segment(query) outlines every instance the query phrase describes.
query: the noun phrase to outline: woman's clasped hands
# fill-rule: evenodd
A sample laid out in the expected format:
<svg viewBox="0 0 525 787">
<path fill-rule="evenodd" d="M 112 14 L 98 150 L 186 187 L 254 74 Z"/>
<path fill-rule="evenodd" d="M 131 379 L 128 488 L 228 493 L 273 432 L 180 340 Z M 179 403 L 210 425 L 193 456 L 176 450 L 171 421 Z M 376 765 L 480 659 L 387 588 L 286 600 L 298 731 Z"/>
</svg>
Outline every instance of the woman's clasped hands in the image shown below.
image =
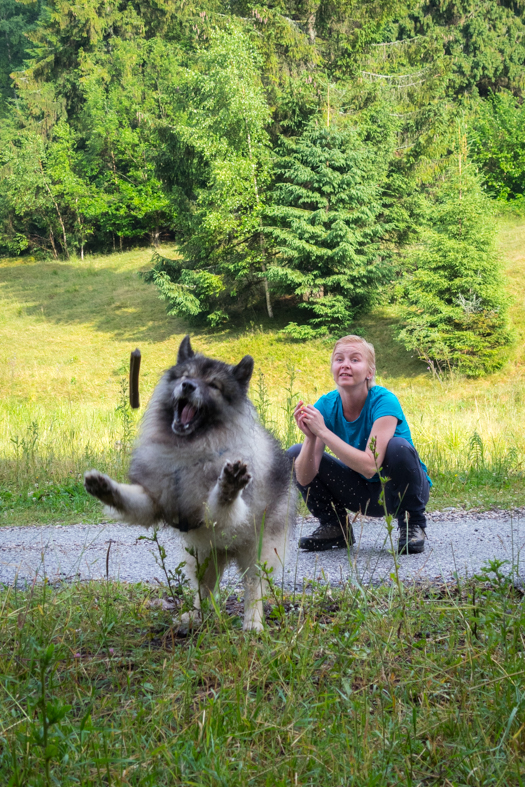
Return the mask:
<svg viewBox="0 0 525 787">
<path fill-rule="evenodd" d="M 323 416 L 313 405 L 305 405 L 303 401 L 299 401 L 296 406 L 294 412 L 294 417 L 298 427 L 307 437 L 320 437 L 322 433 L 326 428 Z"/>
</svg>

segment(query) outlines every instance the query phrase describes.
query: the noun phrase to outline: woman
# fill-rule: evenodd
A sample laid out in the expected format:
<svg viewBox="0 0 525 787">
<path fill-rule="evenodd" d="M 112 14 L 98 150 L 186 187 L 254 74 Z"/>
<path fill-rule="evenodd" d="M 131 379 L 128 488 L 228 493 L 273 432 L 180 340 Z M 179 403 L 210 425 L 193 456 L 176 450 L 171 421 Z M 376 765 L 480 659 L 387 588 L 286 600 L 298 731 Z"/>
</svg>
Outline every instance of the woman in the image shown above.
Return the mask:
<svg viewBox="0 0 525 787">
<path fill-rule="evenodd" d="M 294 412 L 296 423 L 306 437 L 302 445 L 295 445 L 287 451 L 294 458 L 296 483 L 311 513 L 320 520 L 320 525 L 311 535 L 300 539 L 299 546 L 307 550 L 322 550 L 354 544 L 352 528 L 348 520 L 347 509 L 374 517 L 384 516 L 384 505 L 379 499 L 381 489 L 376 469 L 382 468 L 381 475 L 389 479 L 385 488 L 385 500 L 388 512 L 396 517 L 399 529 L 398 553 L 421 553 L 424 549 L 426 520 L 425 513 L 431 482 L 412 442 L 410 432 L 397 397 L 385 388 L 374 385 L 375 353 L 373 346 L 358 336 L 350 335 L 337 340 L 332 354 L 331 369 L 337 388 L 319 399 L 314 406 L 298 402 Z M 325 453 L 326 445 L 335 456 Z"/>
</svg>

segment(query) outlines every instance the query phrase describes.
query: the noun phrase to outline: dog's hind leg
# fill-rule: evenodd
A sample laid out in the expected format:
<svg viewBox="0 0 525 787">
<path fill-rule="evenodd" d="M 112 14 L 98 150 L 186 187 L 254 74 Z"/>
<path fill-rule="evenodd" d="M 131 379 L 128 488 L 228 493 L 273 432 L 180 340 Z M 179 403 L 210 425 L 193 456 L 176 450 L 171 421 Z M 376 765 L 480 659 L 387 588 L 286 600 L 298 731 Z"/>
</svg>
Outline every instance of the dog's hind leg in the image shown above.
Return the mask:
<svg viewBox="0 0 525 787">
<path fill-rule="evenodd" d="M 263 597 L 268 593 L 268 583 L 265 575 L 267 566 L 263 566 L 257 559 L 257 550 L 254 544 L 254 548 L 239 551 L 236 556 L 238 566 L 243 577 L 244 591 L 244 614 L 243 629 L 246 631 L 250 630 L 259 631 L 263 630 Z"/>
<path fill-rule="evenodd" d="M 279 582 L 284 566 L 286 539 L 286 533 L 269 534 L 264 532 L 260 546 L 260 556 L 258 560 L 256 555 L 247 553 L 238 555 L 237 561 L 244 577 L 245 605 L 243 629 L 248 630 L 262 630 L 264 617 L 263 598 L 269 591 L 269 582 Z"/>
<path fill-rule="evenodd" d="M 95 470 L 84 473 L 84 485 L 88 493 L 99 499 L 107 506 L 117 511 L 128 523 L 133 524 L 151 525 L 159 521 L 159 516 L 152 499 L 140 484 L 122 484 L 113 480 L 108 476 Z"/>
<path fill-rule="evenodd" d="M 189 553 L 186 562 L 185 573 L 194 592 L 193 610 L 182 615 L 180 619 L 180 631 L 190 628 L 201 621 L 201 601 L 216 592 L 226 564 L 227 556 L 225 552 L 216 550 L 210 543 L 209 549 L 194 545 Z"/>
<path fill-rule="evenodd" d="M 240 569 L 243 575 L 244 593 L 244 614 L 243 629 L 246 631 L 250 630 L 259 631 L 263 630 L 263 597 L 266 593 L 268 589 L 268 584 L 255 562 L 255 555 L 253 560 L 248 560 L 248 556 L 245 554 L 237 556 L 237 561 Z"/>
</svg>

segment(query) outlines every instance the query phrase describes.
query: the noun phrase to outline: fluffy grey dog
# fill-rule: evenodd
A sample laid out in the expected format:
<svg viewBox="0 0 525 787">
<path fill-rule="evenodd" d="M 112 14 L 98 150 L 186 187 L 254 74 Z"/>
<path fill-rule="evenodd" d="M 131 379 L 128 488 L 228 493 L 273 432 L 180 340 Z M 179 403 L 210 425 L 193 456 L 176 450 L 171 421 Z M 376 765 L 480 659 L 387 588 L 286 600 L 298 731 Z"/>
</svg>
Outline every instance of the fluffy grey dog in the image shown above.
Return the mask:
<svg viewBox="0 0 525 787">
<path fill-rule="evenodd" d="M 155 390 L 145 413 L 139 438 L 133 452 L 129 476 L 131 484 L 121 484 L 95 470 L 85 473 L 85 489 L 112 509 L 126 522 L 148 526 L 163 522 L 182 531 L 187 545 L 196 554 L 201 565 L 210 557 L 200 592 L 212 593 L 228 559 L 235 559 L 243 575 L 245 595 L 244 629 L 261 629 L 263 617 L 262 597 L 265 591 L 265 581 L 258 568 L 259 563 L 279 571 L 283 567 L 288 530 L 294 519 L 296 500 L 289 460 L 276 441 L 260 424 L 253 406 L 246 395 L 253 370 L 253 358 L 247 355 L 235 367 L 194 353 L 187 335 L 181 343 L 176 364 L 165 373 Z M 185 571 L 193 587 L 197 589 L 196 558 L 189 554 Z M 195 617 L 199 617 L 199 595 L 195 594 Z"/>
</svg>

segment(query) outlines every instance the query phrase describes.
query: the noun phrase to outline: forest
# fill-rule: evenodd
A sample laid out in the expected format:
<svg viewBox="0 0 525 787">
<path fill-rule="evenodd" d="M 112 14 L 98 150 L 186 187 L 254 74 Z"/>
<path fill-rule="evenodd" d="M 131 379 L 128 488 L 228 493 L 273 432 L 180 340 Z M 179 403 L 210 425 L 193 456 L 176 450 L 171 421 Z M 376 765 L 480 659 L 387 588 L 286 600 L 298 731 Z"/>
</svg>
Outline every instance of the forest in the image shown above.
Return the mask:
<svg viewBox="0 0 525 787">
<path fill-rule="evenodd" d="M 523 210 L 525 183 L 525 0 L 276 0 L 266 5 L 246 0 L 204 0 L 196 6 L 189 0 L 0 0 L 0 255 L 84 260 L 86 255 L 152 244 L 152 264 L 143 276 L 156 287 L 170 314 L 213 329 L 237 320 L 249 308 L 258 308 L 293 341 L 348 331 L 356 318 L 383 300 L 397 304 L 403 319 L 398 339 L 438 374 L 454 369 L 474 377 L 500 368 L 512 343 L 502 269 L 495 248 L 493 215 L 503 209 Z M 162 254 L 163 241 L 176 242 L 178 253 L 169 259 Z"/>
</svg>

